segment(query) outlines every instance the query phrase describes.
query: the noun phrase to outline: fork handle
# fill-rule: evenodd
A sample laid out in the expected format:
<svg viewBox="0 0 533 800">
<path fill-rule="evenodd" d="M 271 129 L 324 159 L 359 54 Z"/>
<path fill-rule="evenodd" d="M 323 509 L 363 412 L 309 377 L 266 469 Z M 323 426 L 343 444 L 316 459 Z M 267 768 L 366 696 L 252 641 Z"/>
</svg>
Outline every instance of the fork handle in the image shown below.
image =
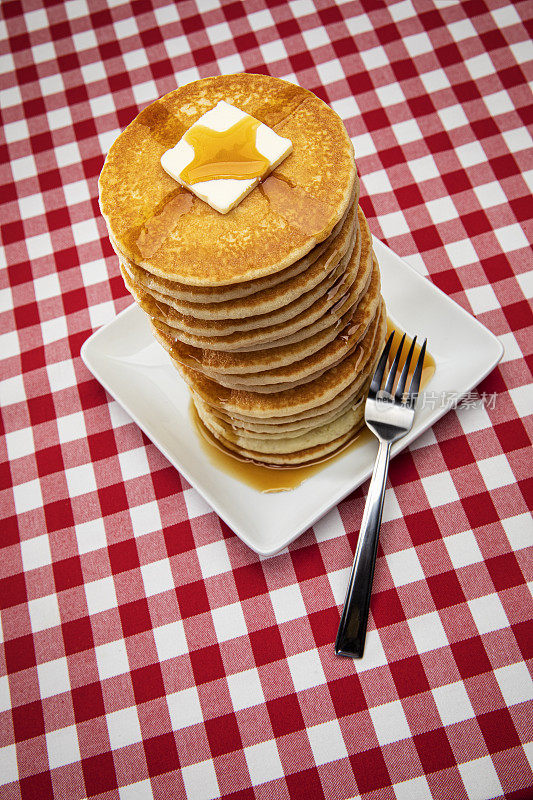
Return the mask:
<svg viewBox="0 0 533 800">
<path fill-rule="evenodd" d="M 335 654 L 360 659 L 363 655 L 376 556 L 383 506 L 390 453 L 391 443 L 380 442 L 379 448 L 370 484 L 359 535 L 355 557 L 351 572 L 346 596 L 335 645 Z"/>
</svg>

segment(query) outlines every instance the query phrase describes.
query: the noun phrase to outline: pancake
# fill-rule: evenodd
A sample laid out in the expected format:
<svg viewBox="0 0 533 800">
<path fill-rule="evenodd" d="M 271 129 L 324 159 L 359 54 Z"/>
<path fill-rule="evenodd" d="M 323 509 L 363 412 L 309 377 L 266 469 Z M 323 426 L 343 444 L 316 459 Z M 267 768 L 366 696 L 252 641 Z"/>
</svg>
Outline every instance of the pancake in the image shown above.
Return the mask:
<svg viewBox="0 0 533 800">
<path fill-rule="evenodd" d="M 242 319 L 267 314 L 286 306 L 302 297 L 314 289 L 333 273 L 343 259 L 353 251 L 358 231 L 356 207 L 352 206 L 338 235 L 314 262 L 302 272 L 274 286 L 240 298 L 212 303 L 191 303 L 161 292 L 153 287 L 146 287 L 138 270 L 129 263 L 121 262 L 121 266 L 135 283 L 139 283 L 146 292 L 158 302 L 166 304 L 169 308 L 185 316 L 192 315 L 199 320 L 219 320 Z"/>
<path fill-rule="evenodd" d="M 260 420 L 273 416 L 282 417 L 302 412 L 327 403 L 348 386 L 354 383 L 366 364 L 383 346 L 386 330 L 386 313 L 383 300 L 379 311 L 363 339 L 349 356 L 316 379 L 295 388 L 268 394 L 239 390 L 233 390 L 222 386 L 193 369 L 174 362 L 183 378 L 189 385 L 194 393 L 200 396 L 207 404 L 220 408 L 230 415 L 234 413 L 252 416 Z"/>
<path fill-rule="evenodd" d="M 269 76 L 242 73 L 203 79 L 178 88 L 151 104 L 138 115 L 113 144 L 107 156 L 99 179 L 100 207 L 113 240 L 126 258 L 159 277 L 194 286 L 221 286 L 260 278 L 283 270 L 305 256 L 318 244 L 327 238 L 344 215 L 355 190 L 356 172 L 352 145 L 342 121 L 334 111 L 312 93 L 300 87 Z M 292 142 L 294 151 L 274 172 L 232 210 L 223 216 L 181 187 L 163 169 L 160 162 L 162 153 L 175 145 L 189 127 L 222 99 L 255 117 Z"/>
<path fill-rule="evenodd" d="M 259 360 L 256 354 L 241 354 L 240 361 L 246 367 L 235 374 L 225 361 L 226 369 L 222 370 L 213 365 L 214 359 L 212 351 L 203 351 L 197 350 L 193 353 L 178 342 L 174 344 L 160 335 L 154 330 L 156 337 L 170 353 L 173 359 L 202 373 L 216 380 L 223 386 L 240 389 L 252 388 L 259 392 L 271 392 L 291 387 L 312 379 L 337 363 L 351 352 L 362 338 L 375 316 L 380 304 L 380 278 L 378 269 L 374 268 L 370 287 L 359 304 L 355 308 L 344 326 L 336 332 L 335 339 L 303 357 L 295 346 L 280 349 L 286 351 L 285 364 L 272 369 L 268 357 L 268 353 L 264 353 L 258 369 L 257 364 Z M 297 350 L 292 362 L 287 355 Z"/>
<path fill-rule="evenodd" d="M 355 191 L 350 201 L 350 205 L 341 220 L 337 223 L 329 237 L 315 247 L 305 256 L 283 270 L 265 277 L 224 286 L 189 286 L 174 280 L 165 279 L 149 272 L 128 259 L 110 234 L 110 242 L 121 262 L 132 275 L 134 280 L 149 291 L 153 289 L 161 293 L 189 303 L 209 303 L 222 302 L 250 295 L 270 288 L 288 279 L 300 274 L 316 261 L 331 244 L 340 231 L 352 206 L 357 208 L 359 192 L 359 182 L 356 175 Z"/>
</svg>

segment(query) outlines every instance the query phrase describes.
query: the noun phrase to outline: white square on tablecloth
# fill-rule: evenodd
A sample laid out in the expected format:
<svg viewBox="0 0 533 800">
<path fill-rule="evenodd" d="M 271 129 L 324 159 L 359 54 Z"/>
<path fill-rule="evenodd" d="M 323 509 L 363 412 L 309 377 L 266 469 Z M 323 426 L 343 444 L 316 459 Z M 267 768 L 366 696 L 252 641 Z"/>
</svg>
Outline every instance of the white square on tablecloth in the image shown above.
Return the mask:
<svg viewBox="0 0 533 800">
<path fill-rule="evenodd" d="M 376 93 L 383 107 L 388 107 L 392 105 L 405 102 L 405 95 L 399 83 L 395 82 L 376 88 Z"/>
<path fill-rule="evenodd" d="M 64 3 L 64 8 L 67 16 L 70 20 L 79 18 L 84 17 L 89 15 L 89 11 L 86 0 L 69 0 Z"/>
<path fill-rule="evenodd" d="M 394 582 L 395 586 L 402 586 L 425 578 L 415 548 L 408 548 L 397 552 L 386 555 L 386 560 Z"/>
<path fill-rule="evenodd" d="M 107 576 L 103 578 L 85 583 L 85 592 L 89 614 L 94 614 L 114 608 L 118 605 L 114 581 L 112 576 Z"/>
<path fill-rule="evenodd" d="M 50 234 L 47 232 L 41 234 L 30 236 L 25 239 L 29 258 L 33 260 L 49 255 L 53 252 L 53 247 Z"/>
<path fill-rule="evenodd" d="M 476 81 L 481 78 L 495 73 L 495 67 L 488 53 L 486 52 L 465 60 L 464 64 L 469 72 L 473 80 Z"/>
<path fill-rule="evenodd" d="M 54 627 L 60 624 L 60 616 L 58 602 L 56 594 L 51 594 L 46 596 L 34 599 L 28 601 L 28 607 L 32 631 L 33 633 Z"/>
<path fill-rule="evenodd" d="M 108 281 L 110 276 L 104 259 L 100 259 L 95 261 L 84 263 L 80 266 L 84 286 L 88 287 L 105 281 Z"/>
<path fill-rule="evenodd" d="M 198 547 L 196 551 L 199 562 L 202 575 L 204 579 L 231 571 L 231 563 L 228 554 L 225 540 L 221 539 L 212 543 Z"/>
<path fill-rule="evenodd" d="M 154 562 L 140 566 L 146 596 L 153 596 L 175 588 L 175 584 L 169 560 L 168 557 Z"/>
<path fill-rule="evenodd" d="M 522 20 L 513 5 L 508 5 L 489 11 L 494 20 L 498 29 L 502 29 L 516 24 L 521 24 Z"/>
<path fill-rule="evenodd" d="M 52 554 L 50 551 L 50 539 L 47 533 L 44 533 L 39 536 L 35 536 L 31 539 L 24 539 L 20 544 L 20 549 L 22 557 L 22 564 L 25 573 L 32 569 L 38 569 L 52 563 Z"/>
<path fill-rule="evenodd" d="M 411 119 L 393 124 L 392 128 L 397 141 L 401 145 L 422 139 L 422 134 L 418 125 L 415 119 Z"/>
<path fill-rule="evenodd" d="M 103 303 L 97 303 L 89 308 L 89 318 L 91 321 L 91 328 L 99 328 L 103 325 L 105 325 L 116 317 L 115 305 L 112 300 L 107 300 Z"/>
<path fill-rule="evenodd" d="M 7 143 L 10 144 L 17 141 L 21 141 L 27 139 L 29 136 L 29 129 L 26 120 L 22 119 L 14 122 L 5 124 L 3 127 L 4 135 Z"/>
<path fill-rule="evenodd" d="M 283 777 L 283 768 L 279 756 L 276 741 L 273 739 L 261 743 L 244 748 L 244 753 L 250 775 L 253 786 Z"/>
<path fill-rule="evenodd" d="M 329 572 L 327 576 L 330 584 L 331 589 L 336 605 L 343 603 L 346 595 L 351 567 L 350 566 L 341 569 Z"/>
<path fill-rule="evenodd" d="M 68 442 L 78 440 L 86 437 L 86 429 L 84 416 L 81 411 L 57 418 L 57 424 L 60 444 L 64 444 Z"/>
<path fill-rule="evenodd" d="M 71 498 L 86 494 L 97 489 L 96 480 L 93 465 L 89 463 L 66 469 L 65 474 L 69 495 Z"/>
<path fill-rule="evenodd" d="M 500 304 L 492 286 L 487 284 L 482 286 L 474 287 L 465 290 L 465 293 L 471 305 L 473 313 L 477 315 L 483 313 L 500 308 Z"/>
<path fill-rule="evenodd" d="M 392 191 L 392 187 L 386 171 L 384 170 L 377 170 L 371 173 L 365 173 L 362 177 L 364 187 L 368 195 L 371 196 Z"/>
<path fill-rule="evenodd" d="M 362 13 L 345 20 L 345 24 L 352 36 L 355 36 L 362 33 L 375 30 L 373 24 L 369 17 L 366 13 Z M 361 9 L 360 5 L 355 8 Z"/>
<path fill-rule="evenodd" d="M 483 557 L 476 540 L 475 536 L 472 531 L 469 530 L 444 537 L 443 540 L 454 568 L 459 569 L 462 567 L 481 562 Z"/>
<path fill-rule="evenodd" d="M 181 773 L 184 783 L 187 797 L 196 800 L 213 800 L 220 797 L 219 788 L 213 761 L 209 759 L 202 762 L 194 764 L 181 768 Z"/>
<path fill-rule="evenodd" d="M 244 65 L 239 53 L 233 53 L 231 55 L 217 59 L 218 66 L 221 71 L 221 74 L 228 74 L 240 72 L 244 70 Z"/>
<path fill-rule="evenodd" d="M 95 654 L 99 676 L 101 680 L 129 672 L 129 663 L 125 644 L 124 640 L 120 639 L 112 642 L 101 645 L 95 646 Z"/>
<path fill-rule="evenodd" d="M 24 13 L 24 23 L 28 33 L 45 28 L 48 28 L 49 24 L 47 14 L 45 9 L 40 9 L 31 11 Z"/>
<path fill-rule="evenodd" d="M 149 61 L 146 52 L 144 48 L 138 48 L 133 50 L 123 53 L 123 59 L 128 72 L 148 65 Z M 135 89 L 135 85 L 131 88 Z M 143 84 L 136 84 L 137 86 Z"/>
<path fill-rule="evenodd" d="M 264 703 L 265 699 L 258 671 L 256 668 L 252 668 L 226 677 L 234 711 L 237 711 Z"/>
<path fill-rule="evenodd" d="M 222 642 L 230 640 L 246 634 L 247 628 L 241 604 L 238 602 L 213 609 L 211 611 L 214 627 L 218 642 Z"/>
<path fill-rule="evenodd" d="M 459 214 L 450 196 L 446 196 L 426 202 L 426 207 L 435 225 L 458 218 Z"/>
<path fill-rule="evenodd" d="M 479 203 L 483 209 L 486 209 L 509 202 L 498 181 L 493 181 L 488 183 L 473 187 L 475 193 Z"/>
<path fill-rule="evenodd" d="M 501 363 L 504 363 L 522 358 L 523 354 L 515 335 L 512 331 L 500 335 L 497 337 L 504 348 L 504 352 L 502 358 Z"/>
<path fill-rule="evenodd" d="M 10 165 L 13 177 L 16 183 L 17 182 L 29 177 L 34 177 L 37 173 L 37 169 L 33 155 L 30 155 L 10 160 Z"/>
<path fill-rule="evenodd" d="M 255 31 L 261 30 L 275 25 L 272 15 L 268 9 L 262 9 L 262 10 L 250 13 L 247 16 L 247 21 L 251 28 Z M 305 10 L 300 13 L 305 13 Z"/>
<path fill-rule="evenodd" d="M 468 797 L 478 797 L 484 800 L 491 800 L 503 794 L 503 790 L 492 760 L 490 755 L 461 764 L 457 765 L 466 790 Z"/>
<path fill-rule="evenodd" d="M 273 607 L 276 620 L 278 624 L 305 616 L 307 613 L 299 585 L 297 583 L 270 592 L 270 597 Z"/>
<path fill-rule="evenodd" d="M 66 203 L 70 206 L 90 199 L 90 194 L 87 182 L 85 180 L 81 180 L 70 183 L 64 184 L 62 188 L 65 195 Z"/>
<path fill-rule="evenodd" d="M 33 509 L 42 507 L 43 503 L 40 482 L 37 478 L 25 483 L 13 486 L 13 491 L 16 514 L 20 514 Z"/>
<path fill-rule="evenodd" d="M 516 479 L 505 454 L 500 454 L 489 458 L 478 460 L 477 464 L 486 486 L 489 491 L 514 483 Z"/>
<path fill-rule="evenodd" d="M 184 489 L 182 494 L 185 502 L 189 519 L 192 519 L 212 512 L 212 509 L 199 493 L 194 488 Z"/>
<path fill-rule="evenodd" d="M 62 107 L 57 109 L 52 109 L 46 112 L 47 119 L 50 130 L 57 130 L 63 128 L 71 127 L 73 123 L 72 116 L 69 107 Z M 87 183 L 84 180 L 83 183 Z"/>
<path fill-rule="evenodd" d="M 2 786 L 15 781 L 18 779 L 18 768 L 16 750 L 16 746 L 12 744 L 4 747 L 0 747 L 0 786 Z"/>
<path fill-rule="evenodd" d="M 414 159 L 408 162 L 408 166 L 416 182 L 422 182 L 439 176 L 440 174 L 432 155 L 428 155 L 417 159 Z"/>
<path fill-rule="evenodd" d="M 88 99 L 93 117 L 98 117 L 107 114 L 115 113 L 115 104 L 111 95 L 109 94 L 105 94 Z"/>
<path fill-rule="evenodd" d="M 360 56 L 367 70 L 369 71 L 389 64 L 389 59 L 383 47 L 381 46 L 377 46 L 360 52 Z M 349 28 L 352 20 L 348 20 L 347 24 Z"/>
<path fill-rule="evenodd" d="M 158 90 L 154 80 L 149 80 L 142 83 L 137 84 L 132 87 L 135 102 L 139 105 L 153 101 L 158 98 Z"/>
<path fill-rule="evenodd" d="M 345 79 L 345 73 L 340 62 L 336 59 L 331 59 L 333 60 L 316 65 L 316 69 L 319 75 L 320 80 L 324 85 Z"/>
<path fill-rule="evenodd" d="M 403 42 L 407 50 L 412 58 L 433 51 L 433 46 L 429 37 L 426 32 L 419 33 L 403 37 Z"/>
<path fill-rule="evenodd" d="M 173 730 L 179 730 L 201 722 L 203 721 L 203 715 L 196 687 L 193 686 L 187 689 L 167 695 L 167 703 L 171 724 Z"/>
<path fill-rule="evenodd" d="M 432 509 L 458 500 L 459 496 L 451 476 L 449 472 L 443 472 L 437 474 L 428 476 L 421 479 L 426 494 Z"/>
<path fill-rule="evenodd" d="M 322 26 L 302 31 L 302 36 L 308 49 L 312 50 L 319 47 L 330 44 L 330 40 L 326 28 Z"/>
<path fill-rule="evenodd" d="M 9 679 L 7 675 L 2 675 L 0 678 L 0 713 L 6 711 L 10 711 L 12 707 L 10 694 L 9 683 Z"/>
<path fill-rule="evenodd" d="M 66 657 L 62 657 L 57 659 L 45 662 L 37 665 L 39 691 L 41 698 L 48 698 L 71 690 L 68 668 L 68 663 Z"/>
<path fill-rule="evenodd" d="M 444 647 L 448 646 L 448 640 L 440 618 L 439 613 L 435 611 L 408 620 L 408 624 L 416 646 L 418 653 L 424 653 Z"/>
<path fill-rule="evenodd" d="M 355 97 L 351 96 L 330 102 L 330 104 L 336 113 L 344 120 L 356 117 L 361 113 Z"/>
<path fill-rule="evenodd" d="M 464 685 L 462 681 L 459 681 L 439 687 L 432 690 L 432 694 L 440 716 L 444 725 L 451 725 L 475 717 L 475 713 L 472 706 Z"/>
<path fill-rule="evenodd" d="M 33 283 L 36 300 L 40 301 L 46 299 L 57 296 L 61 293 L 61 289 L 57 273 L 50 273 L 50 274 L 36 278 L 35 278 Z"/>
<path fill-rule="evenodd" d="M 298 691 L 324 684 L 326 680 L 318 652 L 315 648 L 289 657 L 287 661 L 295 689 Z"/>
<path fill-rule="evenodd" d="M 135 536 L 141 536 L 161 529 L 161 519 L 157 501 L 152 501 L 141 505 L 133 507 L 129 509 L 132 522 L 133 530 Z"/>
<path fill-rule="evenodd" d="M 450 83 L 444 69 L 438 68 L 422 74 L 421 73 L 420 78 L 428 94 L 442 90 L 450 87 Z"/>
<path fill-rule="evenodd" d="M 177 57 L 186 53 L 189 48 L 189 43 L 187 37 L 181 34 L 180 36 L 164 39 L 164 45 L 168 55 L 170 58 Z"/>
<path fill-rule="evenodd" d="M 43 338 L 43 344 L 49 344 L 52 342 L 57 342 L 61 339 L 65 339 L 68 335 L 68 329 L 66 317 L 57 317 L 54 319 L 48 319 L 41 323 L 41 335 Z"/>
<path fill-rule="evenodd" d="M 356 158 L 361 158 L 366 156 L 375 154 L 377 150 L 372 137 L 371 133 L 363 133 L 365 134 L 358 135 L 351 138 L 354 148 Z"/>
<path fill-rule="evenodd" d="M 63 361 L 52 363 L 46 365 L 46 370 L 51 391 L 58 392 L 66 388 L 72 387 L 78 384 L 73 362 L 70 360 Z"/>
<path fill-rule="evenodd" d="M 392 486 L 386 489 L 386 490 L 382 519 L 382 523 L 388 522 L 396 519 L 400 519 L 403 517 L 403 513 L 401 509 L 395 492 Z"/>
<path fill-rule="evenodd" d="M 467 170 L 471 167 L 485 162 L 487 161 L 487 157 L 479 140 L 456 147 L 455 150 L 457 157 L 464 169 Z"/>
<path fill-rule="evenodd" d="M 505 141 L 508 148 L 511 153 L 519 152 L 525 150 L 530 150 L 533 145 L 533 141 L 529 131 L 525 128 L 516 128 L 511 130 L 503 131 L 502 136 Z"/>
<path fill-rule="evenodd" d="M 120 800 L 153 800 L 153 794 L 150 780 L 146 779 L 126 786 L 119 787 L 119 796 Z"/>
<path fill-rule="evenodd" d="M 135 448 L 119 453 L 118 455 L 122 476 L 125 481 L 149 474 L 150 470 L 145 446 Z"/>
<path fill-rule="evenodd" d="M 369 709 L 369 711 L 380 747 L 403 739 L 410 738 L 411 732 L 400 700 L 391 702 Z"/>
<path fill-rule="evenodd" d="M 510 45 L 510 49 L 515 59 L 518 64 L 524 63 L 528 63 L 531 59 L 531 44 L 529 40 L 524 40 L 524 41 L 515 43 Z"/>
<path fill-rule="evenodd" d="M 20 458 L 33 453 L 35 449 L 33 435 L 32 427 L 28 427 L 6 433 L 5 439 L 8 457 L 10 461 Z"/>
<path fill-rule="evenodd" d="M 533 546 L 533 521 L 530 514 L 528 512 L 505 519 L 502 519 L 501 523 L 505 531 L 510 544 L 513 550 L 517 550 Z"/>
<path fill-rule="evenodd" d="M 142 741 L 142 735 L 136 705 L 110 713 L 106 715 L 106 719 L 111 748 L 113 750 L 117 749 Z"/>
<path fill-rule="evenodd" d="M 483 634 L 508 627 L 510 624 L 497 592 L 483 597 L 467 601 L 472 616 L 480 634 Z"/>
<path fill-rule="evenodd" d="M 509 665 L 494 670 L 494 674 L 499 685 L 502 695 L 507 706 L 511 706 L 520 703 L 529 701 L 533 699 L 533 681 L 526 665 L 523 661 Z"/>
<path fill-rule="evenodd" d="M 409 228 L 402 212 L 400 211 L 380 215 L 378 219 L 380 225 L 384 236 L 388 238 L 405 234 L 409 232 Z"/>
<path fill-rule="evenodd" d="M 449 32 L 455 42 L 459 42 L 469 38 L 477 38 L 478 35 L 472 23 L 469 19 L 464 19 L 458 21 L 449 23 L 447 26 Z"/>
<path fill-rule="evenodd" d="M 335 761 L 348 756 L 346 746 L 344 741 L 339 723 L 336 719 L 331 721 L 316 725 L 307 729 L 307 734 L 309 739 L 315 762 L 317 766 Z"/>
<path fill-rule="evenodd" d="M 430 789 L 425 776 L 422 776 L 393 785 L 393 789 L 396 796 L 396 800 L 432 800 L 433 796 Z"/>
<path fill-rule="evenodd" d="M 176 620 L 176 621 L 160 626 L 154 628 L 153 633 L 157 652 L 160 661 L 163 661 L 180 656 L 188 652 L 188 646 L 182 620 Z"/>
<path fill-rule="evenodd" d="M 505 89 L 497 92 L 483 96 L 483 101 L 492 117 L 495 117 L 501 114 L 512 112 L 514 111 L 514 105 L 507 91 Z"/>
<path fill-rule="evenodd" d="M 501 249 L 505 252 L 509 252 L 528 247 L 529 245 L 528 240 L 522 228 L 517 222 L 494 230 L 494 233 L 500 245 Z"/>
<path fill-rule="evenodd" d="M 387 9 L 392 18 L 396 23 L 405 19 L 409 19 L 416 16 L 416 12 L 411 1 L 412 0 L 402 0 L 402 1 L 389 6 Z"/>
<path fill-rule="evenodd" d="M 533 296 L 533 270 L 529 270 L 529 271 L 519 274 L 516 277 L 522 291 L 527 299 L 531 299 Z"/>
<path fill-rule="evenodd" d="M 76 762 L 81 759 L 77 732 L 75 724 L 64 728 L 47 733 L 45 735 L 48 754 L 49 764 L 52 769 Z"/>
<path fill-rule="evenodd" d="M 217 24 L 206 27 L 205 31 L 211 45 L 215 45 L 225 41 L 232 41 L 232 32 L 227 22 L 222 22 Z"/>
<path fill-rule="evenodd" d="M 469 124 L 468 119 L 462 107 L 458 104 L 438 110 L 438 114 L 444 127 L 448 131 L 450 131 Z"/>
</svg>

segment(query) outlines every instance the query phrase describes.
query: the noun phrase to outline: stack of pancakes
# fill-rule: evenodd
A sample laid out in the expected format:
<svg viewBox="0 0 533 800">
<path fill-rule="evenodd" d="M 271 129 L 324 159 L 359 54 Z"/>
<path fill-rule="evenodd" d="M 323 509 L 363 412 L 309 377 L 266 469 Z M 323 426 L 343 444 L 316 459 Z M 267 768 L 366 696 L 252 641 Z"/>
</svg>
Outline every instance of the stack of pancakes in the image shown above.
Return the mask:
<svg viewBox="0 0 533 800">
<path fill-rule="evenodd" d="M 244 74 L 203 79 L 175 90 L 146 108 L 118 138 L 108 154 L 100 179 L 100 204 L 127 288 L 151 320 L 153 332 L 189 386 L 200 420 L 220 444 L 235 455 L 273 466 L 296 466 L 323 458 L 348 443 L 363 424 L 364 397 L 386 334 L 386 313 L 380 293 L 380 275 L 367 222 L 358 204 L 359 187 L 351 142 L 339 117 L 312 93 L 281 80 L 261 75 Z M 161 153 L 175 145 L 190 125 L 222 99 L 259 119 L 293 143 L 293 153 L 234 209 L 224 216 L 177 184 L 160 166 Z"/>
</svg>

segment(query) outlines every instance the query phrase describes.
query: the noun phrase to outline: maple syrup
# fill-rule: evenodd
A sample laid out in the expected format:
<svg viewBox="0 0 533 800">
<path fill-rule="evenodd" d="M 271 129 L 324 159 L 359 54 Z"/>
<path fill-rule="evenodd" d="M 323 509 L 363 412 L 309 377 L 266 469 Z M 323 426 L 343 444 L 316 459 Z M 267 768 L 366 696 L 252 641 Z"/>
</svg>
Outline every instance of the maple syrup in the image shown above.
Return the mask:
<svg viewBox="0 0 533 800">
<path fill-rule="evenodd" d="M 307 479 L 318 472 L 331 461 L 345 454 L 361 447 L 375 438 L 365 426 L 348 442 L 333 453 L 313 463 L 297 467 L 277 467 L 265 466 L 242 457 L 226 448 L 213 436 L 200 419 L 191 399 L 190 404 L 190 414 L 192 422 L 198 434 L 202 448 L 215 467 L 238 480 L 263 493 L 274 493 L 295 489 Z M 433 357 L 426 351 L 420 386 L 421 391 L 434 374 L 436 365 Z M 391 363 L 404 332 L 388 318 L 387 323 L 387 337 L 394 329 L 395 333 L 389 358 Z M 417 341 L 412 357 L 407 385 L 413 373 L 421 348 Z M 398 372 L 403 367 L 412 339 L 406 335 Z"/>
<path fill-rule="evenodd" d="M 328 204 L 312 196 L 279 173 L 273 173 L 259 185 L 260 191 L 267 199 L 272 209 L 285 219 L 291 227 L 298 228 L 303 234 L 315 236 L 323 232 L 331 219 L 332 209 Z"/>
<path fill-rule="evenodd" d="M 253 117 L 245 116 L 228 129 L 223 131 L 216 131 L 202 124 L 195 125 L 186 132 L 184 139 L 194 150 L 194 159 L 180 172 L 180 177 L 185 183 L 192 184 L 210 180 L 227 179 L 254 179 L 263 175 L 270 166 L 270 160 L 256 148 L 256 132 L 261 122 Z"/>
</svg>

